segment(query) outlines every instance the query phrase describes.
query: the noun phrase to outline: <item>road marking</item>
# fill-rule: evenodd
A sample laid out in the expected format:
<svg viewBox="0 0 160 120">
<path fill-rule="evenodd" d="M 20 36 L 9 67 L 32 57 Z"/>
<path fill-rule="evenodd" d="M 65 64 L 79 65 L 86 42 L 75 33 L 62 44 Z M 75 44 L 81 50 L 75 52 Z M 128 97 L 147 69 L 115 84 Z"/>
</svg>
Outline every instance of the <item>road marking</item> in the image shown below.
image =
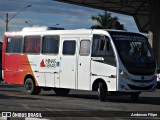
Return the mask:
<svg viewBox="0 0 160 120">
<path fill-rule="evenodd" d="M 25 118 L 25 120 L 49 120 L 51 119 L 39 118 Z M 7 117 L 0 117 L 0 120 L 7 120 Z"/>
<path fill-rule="evenodd" d="M 25 109 L 29 110 L 31 109 L 27 106 L 29 105 L 21 104 Z"/>
<path fill-rule="evenodd" d="M 49 120 L 51 119 L 39 118 L 25 118 L 25 120 Z"/>
<path fill-rule="evenodd" d="M 25 120 L 49 120 L 51 119 L 39 118 L 25 118 Z M 7 120 L 7 117 L 0 117 L 0 120 Z"/>
<path fill-rule="evenodd" d="M 0 120 L 7 120 L 7 117 L 0 117 Z"/>
</svg>

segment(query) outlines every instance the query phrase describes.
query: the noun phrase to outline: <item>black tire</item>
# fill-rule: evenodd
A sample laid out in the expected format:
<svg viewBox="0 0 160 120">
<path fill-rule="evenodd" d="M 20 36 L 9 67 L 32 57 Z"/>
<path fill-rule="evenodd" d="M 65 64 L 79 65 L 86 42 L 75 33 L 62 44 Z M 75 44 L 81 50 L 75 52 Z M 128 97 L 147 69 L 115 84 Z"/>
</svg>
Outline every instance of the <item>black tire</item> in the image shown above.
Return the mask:
<svg viewBox="0 0 160 120">
<path fill-rule="evenodd" d="M 99 83 L 98 94 L 100 102 L 101 101 L 105 101 L 107 92 L 107 88 L 106 88 L 104 83 Z"/>
<path fill-rule="evenodd" d="M 69 94 L 70 90 L 71 89 L 58 88 L 54 88 L 54 93 L 55 91 L 56 95 L 61 96 L 67 96 Z"/>
<path fill-rule="evenodd" d="M 131 99 L 133 102 L 137 102 L 139 98 L 139 94 L 141 93 L 131 93 L 130 95 Z"/>
<path fill-rule="evenodd" d="M 34 82 L 32 78 L 28 78 L 25 80 L 24 89 L 25 93 L 29 94 L 30 95 L 36 95 L 40 93 L 41 92 L 41 88 L 40 87 L 36 87 Z"/>
</svg>

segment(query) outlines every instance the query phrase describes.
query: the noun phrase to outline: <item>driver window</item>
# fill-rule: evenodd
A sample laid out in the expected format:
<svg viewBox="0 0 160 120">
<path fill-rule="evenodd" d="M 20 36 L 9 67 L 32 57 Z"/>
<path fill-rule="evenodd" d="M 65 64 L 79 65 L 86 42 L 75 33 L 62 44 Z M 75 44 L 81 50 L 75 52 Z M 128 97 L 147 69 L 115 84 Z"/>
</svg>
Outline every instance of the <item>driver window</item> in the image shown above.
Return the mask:
<svg viewBox="0 0 160 120">
<path fill-rule="evenodd" d="M 112 47 L 111 46 L 109 37 L 102 35 L 95 35 L 93 36 L 92 51 L 92 56 L 95 57 L 109 57 L 114 56 L 113 53 Z"/>
</svg>

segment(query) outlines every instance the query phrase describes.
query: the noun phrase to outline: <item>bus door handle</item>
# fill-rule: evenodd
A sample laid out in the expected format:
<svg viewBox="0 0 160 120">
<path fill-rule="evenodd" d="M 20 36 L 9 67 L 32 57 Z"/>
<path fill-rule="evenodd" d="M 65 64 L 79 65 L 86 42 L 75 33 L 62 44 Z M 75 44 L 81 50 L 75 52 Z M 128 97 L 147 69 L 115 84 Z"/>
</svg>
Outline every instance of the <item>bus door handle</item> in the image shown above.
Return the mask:
<svg viewBox="0 0 160 120">
<path fill-rule="evenodd" d="M 79 65 L 81 66 L 81 62 Z"/>
<path fill-rule="evenodd" d="M 58 74 L 58 72 L 54 72 L 54 74 Z"/>
</svg>

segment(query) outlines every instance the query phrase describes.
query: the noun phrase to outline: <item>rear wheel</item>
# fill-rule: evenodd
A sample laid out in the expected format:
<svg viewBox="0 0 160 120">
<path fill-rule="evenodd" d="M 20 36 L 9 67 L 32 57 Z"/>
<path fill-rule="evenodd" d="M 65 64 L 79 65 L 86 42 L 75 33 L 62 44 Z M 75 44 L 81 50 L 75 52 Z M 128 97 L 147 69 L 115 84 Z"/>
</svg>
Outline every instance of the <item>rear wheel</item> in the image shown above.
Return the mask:
<svg viewBox="0 0 160 120">
<path fill-rule="evenodd" d="M 54 88 L 54 93 L 55 91 L 56 95 L 61 96 L 65 96 L 69 94 L 70 90 L 71 89 L 58 88 Z"/>
<path fill-rule="evenodd" d="M 36 95 L 40 93 L 41 92 L 41 88 L 36 86 L 35 85 L 35 84 L 32 78 L 27 78 L 25 81 L 24 87 L 24 91 L 28 94 L 32 95 Z"/>
<path fill-rule="evenodd" d="M 99 83 L 98 93 L 99 97 L 100 102 L 101 101 L 105 101 L 107 92 L 107 88 L 106 88 L 104 83 Z"/>
<path fill-rule="evenodd" d="M 139 94 L 141 93 L 131 93 L 130 95 L 131 99 L 133 102 L 137 102 L 139 98 Z"/>
</svg>

